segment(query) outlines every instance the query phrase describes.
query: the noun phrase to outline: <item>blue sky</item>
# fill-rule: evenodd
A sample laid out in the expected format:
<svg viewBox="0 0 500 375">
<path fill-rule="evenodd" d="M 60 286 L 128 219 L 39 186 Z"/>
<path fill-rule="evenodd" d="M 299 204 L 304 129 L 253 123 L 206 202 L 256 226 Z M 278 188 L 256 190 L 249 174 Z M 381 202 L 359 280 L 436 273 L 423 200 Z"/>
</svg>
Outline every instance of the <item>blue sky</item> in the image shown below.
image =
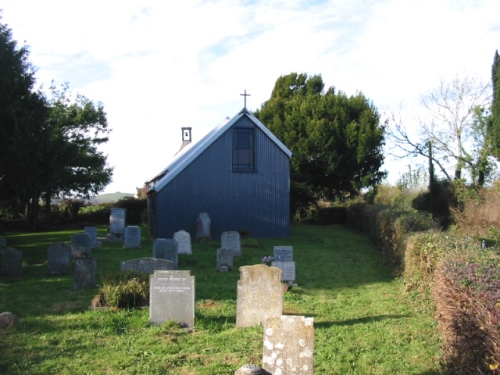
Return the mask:
<svg viewBox="0 0 500 375">
<path fill-rule="evenodd" d="M 105 192 L 131 192 L 164 168 L 181 145 L 181 126 L 192 126 L 194 140 L 198 139 L 227 117 L 233 117 L 243 106 L 242 92 L 248 90 L 247 107 L 253 110 L 269 99 L 276 79 L 292 72 L 322 75 L 325 84 L 352 95 L 361 90 L 384 115 L 398 108 L 409 111 L 419 98 L 439 84 L 439 80 L 465 74 L 489 80 L 495 50 L 500 49 L 500 2 L 496 0 L 329 0 L 247 1 L 217 0 L 205 1 L 185 0 L 176 2 L 155 0 L 130 1 L 0 0 L 2 19 L 12 30 L 14 39 L 31 47 L 30 61 L 38 68 L 38 83 L 47 88 L 53 79 L 57 85 L 68 81 L 71 91 L 103 103 L 112 129 L 109 142 L 103 148 L 114 171 L 114 179 Z M 393 162 L 389 156 L 385 168 L 389 170 L 389 181 L 393 182 L 411 161 Z"/>
</svg>

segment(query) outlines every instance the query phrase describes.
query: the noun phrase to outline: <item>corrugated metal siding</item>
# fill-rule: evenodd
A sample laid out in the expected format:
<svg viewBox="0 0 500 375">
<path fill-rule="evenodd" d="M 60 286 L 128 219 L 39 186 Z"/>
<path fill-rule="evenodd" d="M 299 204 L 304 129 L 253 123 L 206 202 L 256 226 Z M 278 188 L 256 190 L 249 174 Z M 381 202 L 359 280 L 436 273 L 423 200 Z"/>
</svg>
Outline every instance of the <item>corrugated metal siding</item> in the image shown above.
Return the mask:
<svg viewBox="0 0 500 375">
<path fill-rule="evenodd" d="M 220 137 L 157 194 L 157 208 L 156 216 L 158 221 L 156 237 L 172 238 L 174 232 L 183 229 L 189 231 L 194 238 L 196 231 L 196 219 L 200 212 L 207 212 L 211 219 L 211 232 L 214 239 L 219 238 L 223 231 L 248 229 L 253 237 L 288 237 L 290 217 L 289 196 L 289 158 L 259 129 L 246 117 L 242 117 L 234 126 L 251 126 L 255 128 L 256 160 L 257 173 L 232 173 L 232 127 Z"/>
</svg>

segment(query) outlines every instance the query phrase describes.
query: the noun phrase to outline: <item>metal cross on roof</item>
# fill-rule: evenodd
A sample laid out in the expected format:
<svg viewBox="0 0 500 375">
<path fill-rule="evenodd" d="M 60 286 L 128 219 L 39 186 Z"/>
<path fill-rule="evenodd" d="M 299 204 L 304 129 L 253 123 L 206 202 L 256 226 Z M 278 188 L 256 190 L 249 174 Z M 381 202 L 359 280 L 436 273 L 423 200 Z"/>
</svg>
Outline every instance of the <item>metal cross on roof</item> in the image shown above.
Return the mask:
<svg viewBox="0 0 500 375">
<path fill-rule="evenodd" d="M 246 91 L 245 89 L 243 94 L 240 94 L 240 96 L 244 96 L 244 107 L 246 110 L 246 97 L 251 95 L 249 94 L 247 94 Z"/>
</svg>

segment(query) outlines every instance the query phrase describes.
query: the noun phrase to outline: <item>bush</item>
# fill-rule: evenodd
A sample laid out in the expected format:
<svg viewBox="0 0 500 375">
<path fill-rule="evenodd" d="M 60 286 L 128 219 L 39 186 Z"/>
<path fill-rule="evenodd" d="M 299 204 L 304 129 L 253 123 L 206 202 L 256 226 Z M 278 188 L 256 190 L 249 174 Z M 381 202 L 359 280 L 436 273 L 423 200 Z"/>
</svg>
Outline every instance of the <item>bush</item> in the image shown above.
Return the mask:
<svg viewBox="0 0 500 375">
<path fill-rule="evenodd" d="M 137 225 L 146 224 L 145 220 L 147 208 L 147 199 L 138 199 L 130 197 L 126 197 L 119 200 L 113 207 L 126 208 L 126 221 L 128 225 Z"/>
<path fill-rule="evenodd" d="M 310 223 L 320 225 L 344 224 L 347 223 L 347 207 L 319 207 L 311 210 L 311 214 Z"/>
<path fill-rule="evenodd" d="M 127 271 L 116 274 L 109 275 L 104 279 L 103 284 L 94 298 L 92 302 L 92 307 L 111 307 L 116 309 L 123 308 L 132 308 L 145 306 L 149 305 L 149 274 L 139 274 Z"/>
</svg>

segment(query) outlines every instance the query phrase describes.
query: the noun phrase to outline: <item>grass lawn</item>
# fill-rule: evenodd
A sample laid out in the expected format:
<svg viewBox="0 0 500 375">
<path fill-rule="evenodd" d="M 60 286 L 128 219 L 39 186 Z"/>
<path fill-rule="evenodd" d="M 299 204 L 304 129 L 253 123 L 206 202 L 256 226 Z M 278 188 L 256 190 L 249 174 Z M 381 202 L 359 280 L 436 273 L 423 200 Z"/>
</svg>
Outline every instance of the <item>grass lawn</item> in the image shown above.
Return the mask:
<svg viewBox="0 0 500 375">
<path fill-rule="evenodd" d="M 8 246 L 23 251 L 24 271 L 23 277 L 13 280 L 0 279 L 0 312 L 9 311 L 19 316 L 20 323 L 14 328 L 0 331 L 0 374 L 173 374 L 177 375 L 200 374 L 233 374 L 242 365 L 248 363 L 261 364 L 263 331 L 261 327 L 235 328 L 236 300 L 236 287 L 239 277 L 238 266 L 258 264 L 263 256 L 272 254 L 273 245 L 293 245 L 298 285 L 284 294 L 284 314 L 314 317 L 315 349 L 314 358 L 315 374 L 407 374 L 430 375 L 440 374 L 439 359 L 439 340 L 433 317 L 423 310 L 417 310 L 403 291 L 402 281 L 394 278 L 385 266 L 376 248 L 370 245 L 366 237 L 341 226 L 324 227 L 296 225 L 292 227 L 292 236 L 288 239 L 243 239 L 243 257 L 235 259 L 235 272 L 215 273 L 217 241 L 193 242 L 193 256 L 180 255 L 179 270 L 190 270 L 196 279 L 196 326 L 194 332 L 183 329 L 170 322 L 160 326 L 149 325 L 149 310 L 96 311 L 88 308 L 97 289 L 73 291 L 73 276 L 47 276 L 47 246 L 55 241 L 69 242 L 72 231 L 28 234 L 5 234 Z M 122 260 L 152 256 L 152 242 L 148 237 L 147 228 L 143 228 L 142 249 L 123 249 L 119 243 L 103 242 L 103 247 L 92 252 L 97 257 L 97 282 L 108 273 L 118 271 Z M 99 235 L 104 236 L 106 228 L 99 228 Z"/>
</svg>

